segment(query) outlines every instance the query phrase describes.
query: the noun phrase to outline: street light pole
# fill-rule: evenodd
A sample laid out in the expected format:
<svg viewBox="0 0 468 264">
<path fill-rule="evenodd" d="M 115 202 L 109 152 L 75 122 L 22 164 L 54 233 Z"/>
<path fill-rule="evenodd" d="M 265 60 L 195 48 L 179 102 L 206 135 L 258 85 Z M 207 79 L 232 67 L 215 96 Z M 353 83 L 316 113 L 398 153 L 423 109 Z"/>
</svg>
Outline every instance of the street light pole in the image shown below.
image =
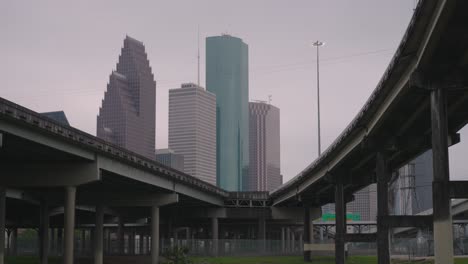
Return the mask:
<svg viewBox="0 0 468 264">
<path fill-rule="evenodd" d="M 321 152 L 321 142 L 320 115 L 320 90 L 319 71 L 319 47 L 324 45 L 326 43 L 317 40 L 317 41 L 313 43 L 313 47 L 314 45 L 316 47 L 317 57 L 316 61 L 317 65 L 317 102 L 318 128 L 318 155 L 320 158 Z"/>
</svg>

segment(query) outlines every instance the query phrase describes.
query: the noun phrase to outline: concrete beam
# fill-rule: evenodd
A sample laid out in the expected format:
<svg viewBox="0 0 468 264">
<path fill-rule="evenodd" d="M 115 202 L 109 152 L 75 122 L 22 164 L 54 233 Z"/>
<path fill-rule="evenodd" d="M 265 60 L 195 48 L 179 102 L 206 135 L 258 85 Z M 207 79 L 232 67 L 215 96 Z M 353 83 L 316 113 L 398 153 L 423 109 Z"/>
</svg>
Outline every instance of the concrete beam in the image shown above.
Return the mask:
<svg viewBox="0 0 468 264">
<path fill-rule="evenodd" d="M 131 207 L 138 206 L 151 206 L 155 205 L 159 207 L 179 202 L 179 195 L 176 193 L 157 193 L 151 194 L 127 193 L 108 193 L 104 192 L 99 194 L 95 194 L 83 195 L 79 200 L 79 204 L 93 205 L 104 204 L 102 205 L 111 206 Z"/>
<path fill-rule="evenodd" d="M 377 240 L 377 234 L 375 233 L 356 233 L 354 234 L 346 234 L 345 237 L 345 241 L 348 242 L 376 242 Z"/>
<path fill-rule="evenodd" d="M 300 222 L 304 221 L 304 207 L 271 207 L 271 215 L 272 219 L 277 220 L 294 220 Z M 321 207 L 307 207 L 310 212 L 310 218 L 313 220 L 321 217 Z"/>
<path fill-rule="evenodd" d="M 28 140 L 63 152 L 71 154 L 75 156 L 83 158 L 90 161 L 95 160 L 94 152 L 82 147 L 78 146 L 74 143 L 66 142 L 65 139 L 57 135 L 52 135 L 43 133 L 39 133 L 35 130 L 28 126 L 22 126 L 0 119 L 0 130 Z M 3 140 L 3 144 L 6 144 L 7 137 L 5 136 Z"/>
<path fill-rule="evenodd" d="M 468 198 L 468 181 L 451 181 L 450 180 L 449 185 L 450 198 L 455 199 L 464 198 Z"/>
<path fill-rule="evenodd" d="M 1 163 L 3 177 L 0 178 L 0 185 L 12 187 L 47 187 L 70 186 L 68 185 L 76 186 L 99 180 L 100 176 L 96 162 L 69 162 L 64 161 L 60 162 L 40 162 L 35 163 L 31 162 L 13 163 Z"/>
<path fill-rule="evenodd" d="M 224 206 L 224 199 L 217 195 L 208 193 L 193 186 L 189 186 L 171 179 L 170 178 L 140 169 L 122 162 L 117 161 L 107 157 L 99 155 L 97 158 L 98 163 L 98 167 L 102 170 L 126 177 L 140 182 L 159 187 L 169 191 L 178 193 L 215 205 Z"/>
<path fill-rule="evenodd" d="M 388 228 L 409 227 L 416 227 L 425 228 L 432 227 L 433 223 L 433 219 L 432 215 L 388 215 L 386 216 L 381 218 L 380 221 L 382 225 Z"/>
</svg>

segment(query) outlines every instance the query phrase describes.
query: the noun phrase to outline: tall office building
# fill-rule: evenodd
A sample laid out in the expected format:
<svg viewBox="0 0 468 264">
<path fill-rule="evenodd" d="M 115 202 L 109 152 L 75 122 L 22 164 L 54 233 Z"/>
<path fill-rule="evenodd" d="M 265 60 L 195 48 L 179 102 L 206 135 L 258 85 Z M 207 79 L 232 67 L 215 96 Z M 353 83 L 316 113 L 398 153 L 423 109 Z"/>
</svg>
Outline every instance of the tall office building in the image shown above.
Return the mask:
<svg viewBox="0 0 468 264">
<path fill-rule="evenodd" d="M 216 185 L 216 96 L 212 93 L 194 84 L 182 84 L 181 88 L 173 89 L 169 90 L 169 148 L 184 156 L 184 172 L 205 181 Z"/>
<path fill-rule="evenodd" d="M 357 219 L 361 221 L 376 221 L 377 211 L 377 191 L 376 184 L 372 184 L 354 193 L 354 201 L 347 203 L 346 208 L 347 214 L 351 214 L 353 219 Z M 322 207 L 322 213 L 335 213 L 335 204 L 328 204 Z"/>
<path fill-rule="evenodd" d="M 155 142 L 155 110 L 156 84 L 145 50 L 143 43 L 139 41 L 127 36 L 124 42 L 116 69 L 111 75 L 97 119 L 97 137 L 113 143 L 154 160 Z"/>
<path fill-rule="evenodd" d="M 248 175 L 249 154 L 248 103 L 249 84 L 248 83 L 248 46 L 239 38 L 225 35 L 206 38 L 206 89 L 216 95 L 217 127 L 217 180 L 218 186 L 229 191 L 241 191 L 247 188 L 245 180 Z"/>
<path fill-rule="evenodd" d="M 40 114 L 43 115 L 65 125 L 69 126 L 70 125 L 66 116 L 64 112 L 65 111 L 55 111 L 51 112 L 45 112 Z"/>
<path fill-rule="evenodd" d="M 167 166 L 182 172 L 184 172 L 184 156 L 180 154 L 174 152 L 173 150 L 169 149 L 156 149 L 155 152 L 155 156 L 157 161 Z"/>
<path fill-rule="evenodd" d="M 282 184 L 282 179 L 280 171 L 280 109 L 268 103 L 258 102 L 249 102 L 249 157 L 249 174 L 247 182 L 247 191 L 270 191 L 276 188 Z"/>
<path fill-rule="evenodd" d="M 393 213 L 400 215 L 413 215 L 432 208 L 432 186 L 433 176 L 432 151 L 429 150 L 416 158 L 398 170 L 398 178 L 391 185 L 391 194 L 393 210 Z"/>
</svg>

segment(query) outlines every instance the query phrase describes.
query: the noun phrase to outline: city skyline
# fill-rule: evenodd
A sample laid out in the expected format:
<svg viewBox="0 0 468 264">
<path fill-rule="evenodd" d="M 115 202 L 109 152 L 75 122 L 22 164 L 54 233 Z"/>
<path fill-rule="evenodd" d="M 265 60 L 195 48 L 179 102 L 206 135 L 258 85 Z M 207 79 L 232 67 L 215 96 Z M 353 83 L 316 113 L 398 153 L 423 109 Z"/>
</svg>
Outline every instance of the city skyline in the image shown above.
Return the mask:
<svg viewBox="0 0 468 264">
<path fill-rule="evenodd" d="M 196 4 L 188 3 L 190 12 L 181 9 L 175 4 L 144 4 L 138 7 L 121 2 L 122 9 L 104 2 L 95 3 L 95 9 L 89 12 L 87 3 L 66 4 L 57 2 L 41 3 L 28 3 L 32 8 L 25 8 L 23 3 L 11 3 L 1 10 L 2 29 L 8 41 L 1 43 L 7 63 L 0 65 L 6 84 L 1 96 L 41 112 L 63 109 L 74 126 L 92 134 L 96 131 L 95 117 L 108 79 L 109 70 L 115 66 L 115 60 L 120 48 L 121 39 L 128 34 L 144 42 L 158 82 L 157 97 L 157 131 L 156 146 L 160 148 L 167 147 L 167 90 L 179 84 L 196 80 L 196 54 L 197 24 L 200 24 L 200 36 L 215 35 L 225 32 L 240 36 L 249 43 L 251 71 L 250 88 L 250 99 L 266 99 L 269 94 L 273 94 L 273 103 L 281 108 L 282 119 L 290 121 L 282 123 L 282 168 L 285 182 L 296 175 L 316 158 L 316 122 L 313 111 L 307 119 L 299 120 L 299 114 L 306 109 L 314 110 L 315 54 L 309 45 L 317 38 L 328 43 L 321 51 L 322 119 L 322 144 L 324 149 L 334 140 L 354 117 L 371 92 L 376 86 L 402 37 L 414 8 L 413 4 L 402 0 L 389 3 L 377 3 L 373 1 L 354 1 L 350 3 L 331 3 L 327 1 L 299 1 L 294 7 L 278 1 L 269 2 L 269 8 L 264 10 L 265 2 L 227 4 L 232 13 L 228 15 L 212 11 L 220 10 L 221 6 L 211 1 L 201 1 Z M 461 131 L 462 142 L 450 148 L 451 177 L 462 180 L 468 173 L 462 166 L 466 152 L 466 144 L 463 139 L 467 132 L 467 127 Z M 204 44 L 202 40 L 201 44 L 201 85 L 204 85 Z M 99 17 L 101 24 L 83 20 L 81 14 L 86 10 L 92 18 Z M 172 30 L 168 32 L 166 22 L 176 16 L 180 18 L 171 25 Z M 127 13 L 140 14 L 137 19 L 127 19 Z M 196 24 L 191 15 L 196 10 L 200 15 Z M 254 23 L 260 15 L 265 23 Z M 148 22 L 154 25 L 150 32 L 147 26 Z M 352 17 L 342 15 L 350 12 L 354 13 Z M 377 35 L 378 31 L 385 31 L 386 35 Z M 347 99 L 353 100 L 353 104 L 346 104 Z M 25 74 L 16 74 L 18 68 Z M 94 41 L 80 41 L 83 39 L 94 39 Z M 290 158 L 297 153 L 299 158 Z M 242 13 L 242 19 L 235 17 Z"/>
</svg>

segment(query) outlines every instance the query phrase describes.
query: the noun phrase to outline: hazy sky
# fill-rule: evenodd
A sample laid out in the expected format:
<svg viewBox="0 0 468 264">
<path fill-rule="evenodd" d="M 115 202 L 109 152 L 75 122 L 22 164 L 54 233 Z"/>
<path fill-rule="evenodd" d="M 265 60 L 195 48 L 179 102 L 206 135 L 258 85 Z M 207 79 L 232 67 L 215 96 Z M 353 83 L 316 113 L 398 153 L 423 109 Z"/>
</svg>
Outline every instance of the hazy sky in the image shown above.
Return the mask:
<svg viewBox="0 0 468 264">
<path fill-rule="evenodd" d="M 111 71 L 115 68 L 125 34 L 144 42 L 157 84 L 157 119 L 156 140 L 157 148 L 167 148 L 167 136 L 168 89 L 179 87 L 182 82 L 197 82 L 197 25 L 200 29 L 201 69 L 201 85 L 204 86 L 204 37 L 226 33 L 240 37 L 249 45 L 250 85 L 250 100 L 266 100 L 272 95 L 272 103 L 281 109 L 281 145 L 282 171 L 285 180 L 292 178 L 317 157 L 316 121 L 316 81 L 315 50 L 310 44 L 318 39 L 327 43 L 321 50 L 322 145 L 324 149 L 339 135 L 357 113 L 378 83 L 404 33 L 413 11 L 414 0 L 390 0 L 386 1 L 364 0 L 313 0 L 293 1 L 265 0 L 129 1 L 12 1 L 0 0 L 0 53 L 2 62 L 0 68 L 1 87 L 0 96 L 39 112 L 58 110 L 64 110 L 73 126 L 95 135 L 96 118 Z M 462 142 L 450 150 L 452 177 L 457 179 L 468 178 L 468 168 L 462 165 L 466 160 L 468 144 L 463 141 L 468 132 L 466 127 L 462 133 Z"/>
</svg>

